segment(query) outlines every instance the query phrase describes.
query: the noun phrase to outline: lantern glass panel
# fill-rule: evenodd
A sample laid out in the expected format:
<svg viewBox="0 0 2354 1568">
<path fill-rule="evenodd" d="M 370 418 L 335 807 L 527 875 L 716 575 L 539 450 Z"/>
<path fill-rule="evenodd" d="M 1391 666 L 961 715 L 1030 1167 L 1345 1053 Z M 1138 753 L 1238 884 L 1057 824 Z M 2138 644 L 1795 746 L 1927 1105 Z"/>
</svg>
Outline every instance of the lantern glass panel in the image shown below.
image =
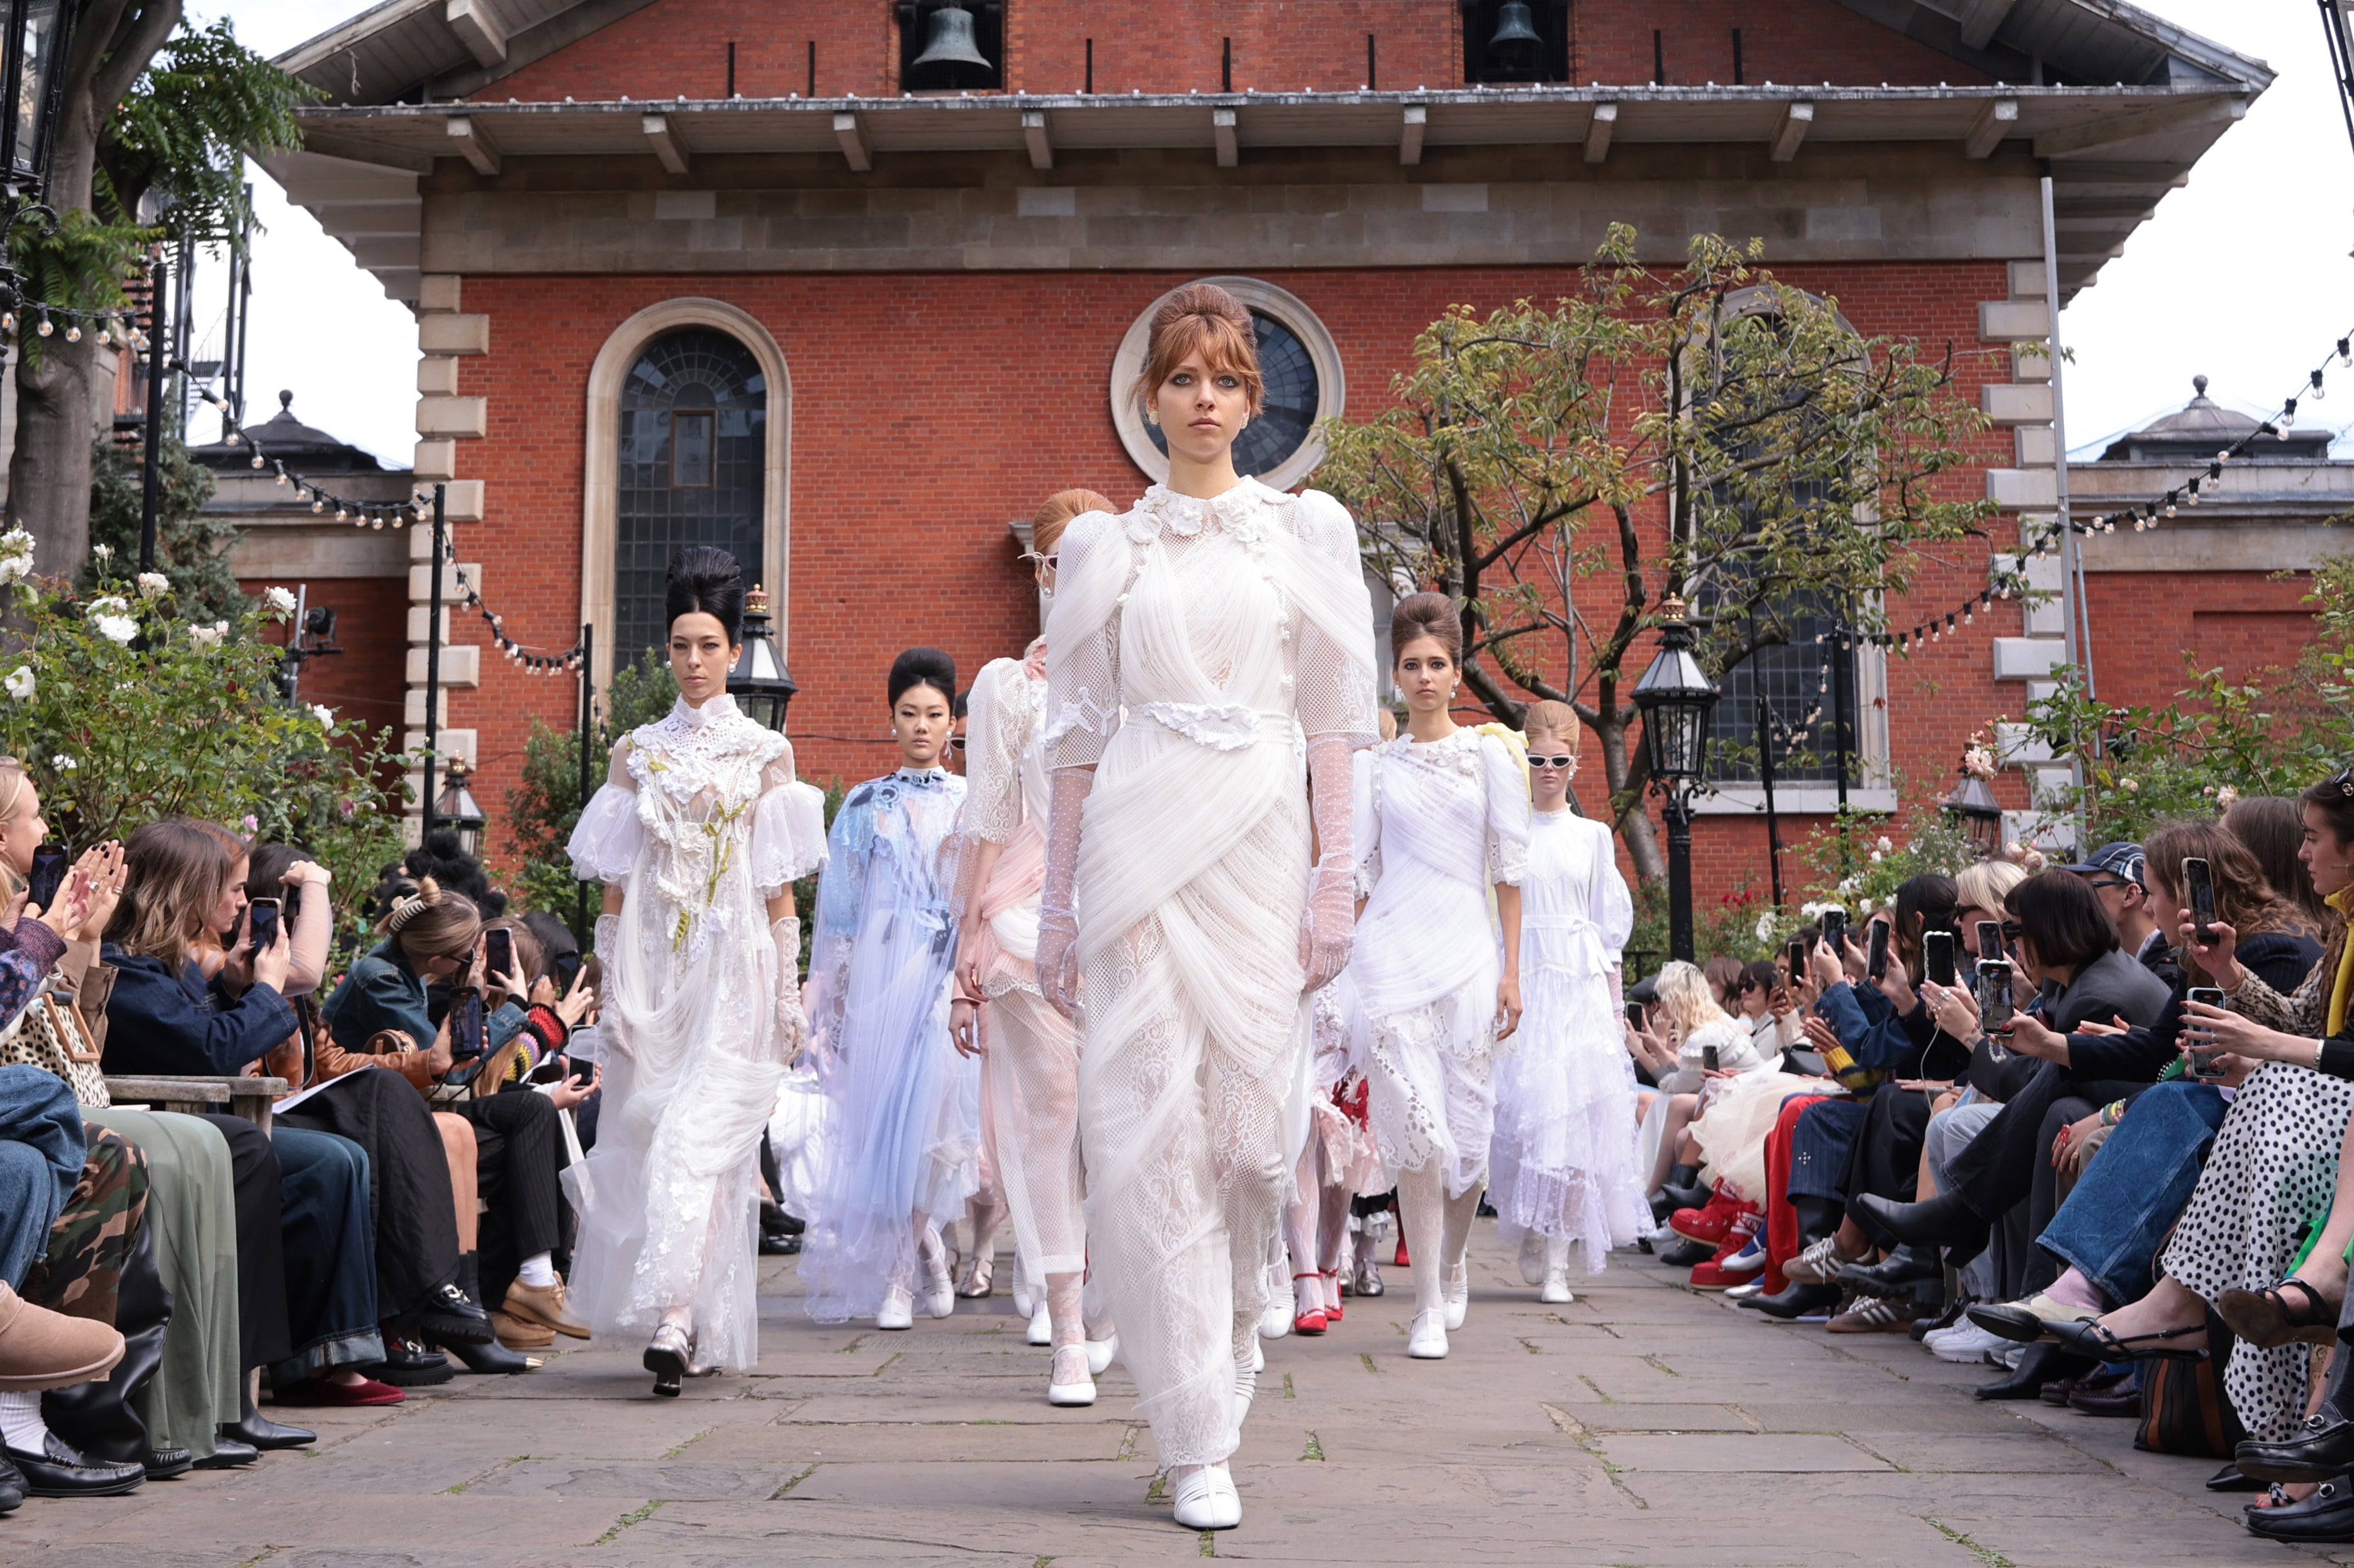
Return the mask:
<svg viewBox="0 0 2354 1568">
<path fill-rule="evenodd" d="M 46 87 L 54 64 L 55 50 L 62 36 L 61 18 L 64 0 L 23 0 L 15 81 L 9 84 L 15 97 L 10 174 L 19 184 L 35 180 L 49 113 L 49 95 Z"/>
</svg>

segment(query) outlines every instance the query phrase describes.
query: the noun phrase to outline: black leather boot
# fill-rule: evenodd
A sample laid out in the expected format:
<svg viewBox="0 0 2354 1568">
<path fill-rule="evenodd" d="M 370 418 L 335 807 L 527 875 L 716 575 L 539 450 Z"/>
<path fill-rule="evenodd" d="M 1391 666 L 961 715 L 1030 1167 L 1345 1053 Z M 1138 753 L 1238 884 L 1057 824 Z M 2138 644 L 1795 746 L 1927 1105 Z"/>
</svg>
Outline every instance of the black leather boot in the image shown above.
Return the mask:
<svg viewBox="0 0 2354 1568">
<path fill-rule="evenodd" d="M 260 1414 L 253 1401 L 250 1377 L 241 1380 L 239 1420 L 234 1424 L 222 1424 L 218 1428 L 218 1437 L 266 1451 L 302 1446 L 316 1442 L 317 1435 L 312 1431 L 278 1423 Z"/>
<path fill-rule="evenodd" d="M 121 1267 L 115 1325 L 125 1340 L 125 1351 L 107 1379 L 45 1392 L 41 1399 L 42 1419 L 64 1446 L 81 1458 L 103 1466 L 136 1465 L 144 1476 L 163 1477 L 185 1472 L 194 1461 L 186 1448 L 156 1451 L 133 1402 L 158 1369 L 173 1304 L 156 1269 L 151 1229 L 142 1224 L 134 1234 Z"/>
<path fill-rule="evenodd" d="M 1869 1193 L 1859 1195 L 1850 1205 L 1897 1241 L 1925 1247 L 1950 1246 L 1967 1250 L 1973 1255 L 1984 1246 L 1988 1228 L 1987 1221 L 1971 1209 L 1958 1193 L 1944 1192 L 1923 1202 L 1908 1203 Z"/>
<path fill-rule="evenodd" d="M 1788 1284 L 1780 1291 L 1772 1295 L 1759 1295 L 1741 1299 L 1738 1304 L 1741 1308 L 1758 1311 L 1777 1319 L 1787 1320 L 1817 1313 L 1827 1313 L 1836 1307 L 1843 1294 L 1837 1286 L 1802 1281 Z"/>
<path fill-rule="evenodd" d="M 2044 1384 L 2081 1374 L 2096 1363 L 2071 1353 L 2052 1343 L 2040 1342 L 2028 1345 L 2017 1368 L 2002 1378 L 1974 1389 L 1974 1398 L 1981 1401 L 2039 1400 Z"/>
<path fill-rule="evenodd" d="M 1699 1185 L 1699 1168 L 1683 1162 L 1672 1166 L 1660 1191 L 1649 1199 L 1656 1223 L 1663 1224 L 1676 1209 L 1703 1205 L 1710 1196 L 1708 1190 Z"/>
<path fill-rule="evenodd" d="M 486 1342 L 473 1342 L 466 1340 L 431 1335 L 429 1341 L 459 1360 L 469 1372 L 480 1374 L 514 1374 L 533 1371 L 537 1361 L 493 1340 Z M 470 1301 L 479 1306 L 481 1298 L 479 1252 L 461 1253 L 457 1285 Z"/>
</svg>

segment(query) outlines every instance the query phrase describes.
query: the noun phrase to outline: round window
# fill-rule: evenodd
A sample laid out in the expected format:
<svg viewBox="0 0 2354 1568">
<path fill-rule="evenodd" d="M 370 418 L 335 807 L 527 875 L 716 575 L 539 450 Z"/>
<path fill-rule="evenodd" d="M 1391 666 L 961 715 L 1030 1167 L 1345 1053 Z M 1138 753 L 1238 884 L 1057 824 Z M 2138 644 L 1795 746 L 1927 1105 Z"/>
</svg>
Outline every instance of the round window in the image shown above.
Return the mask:
<svg viewBox="0 0 2354 1568">
<path fill-rule="evenodd" d="M 1221 277 L 1201 280 L 1225 288 L 1252 313 L 1264 387 L 1262 408 L 1238 438 L 1234 448 L 1235 470 L 1281 490 L 1301 482 L 1322 458 L 1322 445 L 1315 437 L 1315 424 L 1343 411 L 1343 377 L 1337 350 L 1318 318 L 1298 298 L 1253 278 Z M 1164 432 L 1143 419 L 1134 393 L 1141 370 L 1156 300 L 1134 322 L 1117 352 L 1112 367 L 1110 399 L 1115 425 L 1132 461 L 1154 481 L 1168 476 Z"/>
</svg>

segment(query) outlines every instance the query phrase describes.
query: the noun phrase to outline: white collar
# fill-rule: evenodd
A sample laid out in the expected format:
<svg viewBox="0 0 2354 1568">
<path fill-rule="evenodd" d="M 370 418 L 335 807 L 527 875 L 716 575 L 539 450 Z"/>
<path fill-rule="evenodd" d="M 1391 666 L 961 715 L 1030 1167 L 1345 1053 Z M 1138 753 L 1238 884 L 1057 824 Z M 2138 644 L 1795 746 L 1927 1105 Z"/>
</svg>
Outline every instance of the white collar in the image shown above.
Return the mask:
<svg viewBox="0 0 2354 1568">
<path fill-rule="evenodd" d="M 701 729 L 741 716 L 732 698 L 723 692 L 709 698 L 699 707 L 689 705 L 683 696 L 677 699 L 670 716 L 689 729 Z"/>
</svg>

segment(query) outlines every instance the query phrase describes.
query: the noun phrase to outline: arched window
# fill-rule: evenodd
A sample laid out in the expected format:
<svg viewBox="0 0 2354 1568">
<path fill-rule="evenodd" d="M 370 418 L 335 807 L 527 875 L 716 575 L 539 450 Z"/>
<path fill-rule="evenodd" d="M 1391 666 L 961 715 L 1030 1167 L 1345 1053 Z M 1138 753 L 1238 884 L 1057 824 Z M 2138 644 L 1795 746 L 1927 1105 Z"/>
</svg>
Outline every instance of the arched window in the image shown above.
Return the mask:
<svg viewBox="0 0 2354 1568">
<path fill-rule="evenodd" d="M 732 552 L 743 567 L 748 586 L 761 577 L 765 555 L 763 513 L 769 387 L 754 354 L 732 335 L 699 325 L 669 332 L 648 342 L 624 377 L 620 395 L 614 579 L 615 663 L 627 663 L 665 641 L 664 581 L 670 555 L 683 545 L 711 545 Z"/>
</svg>

